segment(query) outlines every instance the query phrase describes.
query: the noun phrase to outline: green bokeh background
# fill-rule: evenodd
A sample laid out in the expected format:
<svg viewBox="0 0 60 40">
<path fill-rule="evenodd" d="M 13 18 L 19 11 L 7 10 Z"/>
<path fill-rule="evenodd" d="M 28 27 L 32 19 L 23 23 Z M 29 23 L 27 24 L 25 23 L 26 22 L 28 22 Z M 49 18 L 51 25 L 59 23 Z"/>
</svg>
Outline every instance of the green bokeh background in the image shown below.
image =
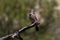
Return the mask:
<svg viewBox="0 0 60 40">
<path fill-rule="evenodd" d="M 34 9 L 34 5 L 35 5 L 37 0 L 0 0 L 0 37 L 2 37 L 9 34 L 13 33 L 22 28 L 31 23 L 30 22 L 28 15 L 29 11 L 31 8 L 32 6 Z M 34 28 L 29 29 L 25 31 L 22 33 L 21 32 L 21 36 L 22 36 L 24 40 L 52 40 L 53 37 L 54 39 L 53 34 L 53 30 L 55 29 L 51 29 L 55 27 L 55 25 L 58 25 L 60 21 L 59 22 L 60 17 L 59 16 L 55 17 L 54 15 L 56 12 L 58 16 L 59 14 L 59 12 L 55 10 L 54 11 L 54 6 L 58 5 L 57 4 L 55 0 L 51 0 L 49 3 L 48 0 L 40 0 L 41 6 L 41 7 L 43 10 L 41 13 L 41 15 L 45 18 L 46 22 L 45 25 L 40 25 L 40 31 L 38 32 L 36 32 Z M 16 21 L 17 28 L 14 27 L 13 24 L 16 24 L 12 22 Z M 13 40 L 17 40 L 19 39 L 15 39 Z M 6 20 L 7 20 L 7 21 L 6 22 Z M 57 22 L 57 20 L 58 20 L 58 21 Z"/>
</svg>

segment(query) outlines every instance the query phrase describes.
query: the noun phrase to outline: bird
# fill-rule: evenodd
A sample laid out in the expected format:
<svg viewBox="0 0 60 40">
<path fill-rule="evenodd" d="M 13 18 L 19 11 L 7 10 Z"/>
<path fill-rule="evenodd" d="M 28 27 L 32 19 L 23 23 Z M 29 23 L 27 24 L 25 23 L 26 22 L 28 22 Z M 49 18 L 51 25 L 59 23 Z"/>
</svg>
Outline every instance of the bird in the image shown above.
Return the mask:
<svg viewBox="0 0 60 40">
<path fill-rule="evenodd" d="M 38 19 L 37 15 L 35 13 L 34 9 L 31 9 L 29 15 L 29 17 L 31 21 L 31 23 L 35 23 L 33 22 L 38 21 Z M 35 26 L 36 31 L 39 31 L 38 24 L 38 22 L 37 22 Z"/>
</svg>

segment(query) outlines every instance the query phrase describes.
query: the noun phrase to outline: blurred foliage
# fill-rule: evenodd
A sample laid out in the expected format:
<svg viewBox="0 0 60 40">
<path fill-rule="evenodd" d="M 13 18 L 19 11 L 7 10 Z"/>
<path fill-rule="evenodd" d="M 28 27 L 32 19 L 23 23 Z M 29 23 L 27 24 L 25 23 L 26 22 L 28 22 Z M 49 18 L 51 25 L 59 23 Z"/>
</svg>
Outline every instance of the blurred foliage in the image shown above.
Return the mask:
<svg viewBox="0 0 60 40">
<path fill-rule="evenodd" d="M 27 25 L 30 24 L 30 20 L 29 20 L 29 17 L 27 15 L 28 15 L 30 8 L 33 7 L 33 9 L 35 4 L 35 5 L 37 0 L 0 0 L 0 37 L 4 36 L 11 33 L 16 32 L 18 30 L 23 27 L 22 26 L 26 26 Z M 48 0 L 40 0 L 40 3 L 41 3 L 41 7 L 44 10 L 41 12 L 41 15 L 45 18 L 46 21 L 46 25 L 44 25 L 44 28 L 46 28 L 47 29 L 47 27 L 46 27 L 48 24 L 51 24 L 51 22 L 54 22 L 54 17 L 53 17 L 54 9 L 53 9 L 56 4 L 55 0 L 52 0 L 49 3 Z M 39 32 L 35 32 L 33 29 L 35 28 L 31 28 L 32 30 L 29 29 L 21 34 L 24 39 L 24 40 L 28 40 L 29 39 L 29 40 L 45 40 L 46 39 L 45 37 L 46 35 L 45 35 L 46 33 L 45 34 L 40 31 Z M 43 27 L 41 28 L 40 29 L 43 31 L 45 30 L 42 29 Z M 14 26 L 14 25 L 16 25 Z M 16 26 L 17 26 L 17 27 Z M 46 32 L 46 31 L 45 31 Z M 31 37 L 32 36 L 32 37 Z"/>
</svg>

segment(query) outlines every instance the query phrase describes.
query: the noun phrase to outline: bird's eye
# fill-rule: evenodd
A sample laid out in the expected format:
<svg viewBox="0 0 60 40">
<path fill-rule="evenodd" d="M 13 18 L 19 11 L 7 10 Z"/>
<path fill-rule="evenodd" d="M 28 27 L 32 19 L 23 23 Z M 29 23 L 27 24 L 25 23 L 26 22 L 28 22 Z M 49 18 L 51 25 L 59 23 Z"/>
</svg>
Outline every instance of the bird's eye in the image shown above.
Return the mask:
<svg viewBox="0 0 60 40">
<path fill-rule="evenodd" d="M 31 16 L 31 14 L 28 15 Z"/>
</svg>

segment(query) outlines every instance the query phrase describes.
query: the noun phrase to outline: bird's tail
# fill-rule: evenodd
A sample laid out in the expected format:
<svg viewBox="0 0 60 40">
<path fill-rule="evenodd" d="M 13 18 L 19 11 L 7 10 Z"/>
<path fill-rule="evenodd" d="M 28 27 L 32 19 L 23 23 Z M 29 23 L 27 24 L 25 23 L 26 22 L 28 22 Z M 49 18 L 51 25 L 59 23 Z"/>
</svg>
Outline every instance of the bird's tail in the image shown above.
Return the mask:
<svg viewBox="0 0 60 40">
<path fill-rule="evenodd" d="M 37 24 L 35 27 L 36 31 L 39 31 L 39 28 Z"/>
</svg>

